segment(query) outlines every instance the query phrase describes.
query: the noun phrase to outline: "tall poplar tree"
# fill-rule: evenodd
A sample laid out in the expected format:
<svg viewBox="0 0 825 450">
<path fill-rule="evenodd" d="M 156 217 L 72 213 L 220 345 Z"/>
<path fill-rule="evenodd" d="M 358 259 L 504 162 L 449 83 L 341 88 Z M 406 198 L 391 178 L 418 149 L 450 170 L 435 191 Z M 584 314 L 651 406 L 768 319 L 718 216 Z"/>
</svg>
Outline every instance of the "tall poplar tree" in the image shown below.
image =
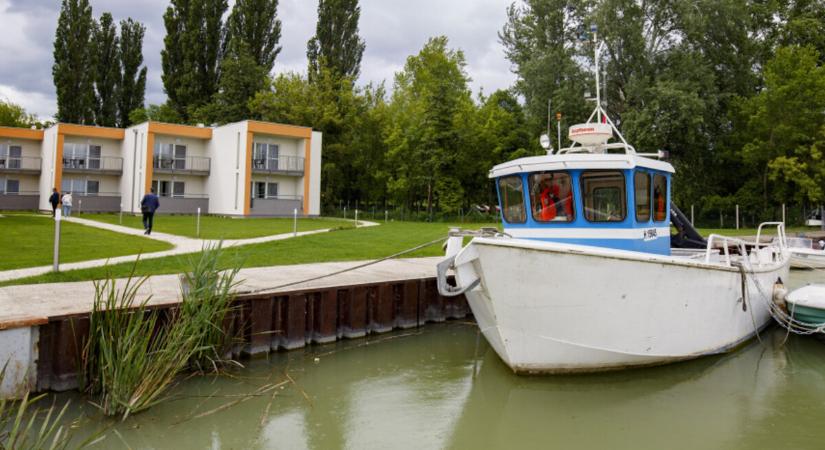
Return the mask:
<svg viewBox="0 0 825 450">
<path fill-rule="evenodd" d="M 94 105 L 95 101 L 93 55 L 91 40 L 94 24 L 92 9 L 87 0 L 63 0 L 54 42 L 54 62 L 52 70 L 57 96 L 57 120 L 61 122 L 84 124 L 94 123 Z"/>
<path fill-rule="evenodd" d="M 118 105 L 118 118 L 120 127 L 127 127 L 132 124 L 128 115 L 133 111 L 144 107 L 147 67 L 142 67 L 143 61 L 142 47 L 145 28 L 142 24 L 130 18 L 120 22 L 120 51 L 119 55 L 122 72 L 120 81 Z"/>
<path fill-rule="evenodd" d="M 94 63 L 94 71 L 93 69 L 95 92 L 95 125 L 112 127 L 117 125 L 118 101 L 118 89 L 121 74 L 119 52 L 119 45 L 116 26 L 111 14 L 106 11 L 94 26 L 92 36 L 92 43 Z"/>
<path fill-rule="evenodd" d="M 172 0 L 164 15 L 164 22 L 167 34 L 164 40 L 164 48 L 161 53 L 162 61 L 162 80 L 171 106 L 179 113 L 183 120 L 188 121 L 192 112 L 209 102 L 218 90 L 219 68 L 223 38 L 223 26 L 222 17 L 228 7 L 227 0 Z"/>
<path fill-rule="evenodd" d="M 308 41 L 307 52 L 309 63 L 309 74 L 310 80 L 316 79 L 322 65 L 331 70 L 334 76 L 356 80 L 360 72 L 360 65 L 366 43 L 358 36 L 358 26 L 360 15 L 360 7 L 357 0 L 320 0 L 318 8 L 318 21 L 316 27 L 316 34 Z"/>
<path fill-rule="evenodd" d="M 226 42 L 224 48 L 228 51 L 232 45 L 232 41 L 239 40 L 243 42 L 249 55 L 253 57 L 256 63 L 264 69 L 267 74 L 272 71 L 276 57 L 282 49 L 278 44 L 281 36 L 281 22 L 277 17 L 278 0 L 237 0 L 227 21 L 226 28 Z M 235 50 L 241 47 L 236 45 Z"/>
</svg>

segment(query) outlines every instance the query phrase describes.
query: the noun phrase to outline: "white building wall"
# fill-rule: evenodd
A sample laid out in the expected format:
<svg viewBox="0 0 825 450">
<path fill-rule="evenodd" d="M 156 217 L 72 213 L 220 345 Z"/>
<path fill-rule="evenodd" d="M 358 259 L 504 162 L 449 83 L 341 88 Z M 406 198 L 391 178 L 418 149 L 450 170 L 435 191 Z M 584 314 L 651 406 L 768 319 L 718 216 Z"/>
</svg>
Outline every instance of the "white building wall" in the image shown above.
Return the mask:
<svg viewBox="0 0 825 450">
<path fill-rule="evenodd" d="M 212 138 L 207 145 L 207 155 L 211 158 L 211 171 L 205 187 L 209 197 L 209 213 L 224 215 L 243 215 L 246 202 L 246 193 L 247 147 L 247 122 L 239 122 L 214 128 Z"/>
<path fill-rule="evenodd" d="M 155 134 L 154 147 L 154 154 L 159 155 L 159 149 L 161 144 L 169 144 L 184 145 L 187 147 L 186 156 L 208 156 L 207 153 L 208 141 L 200 139 L 181 137 L 159 134 Z"/>
<path fill-rule="evenodd" d="M 122 140 L 116 140 L 96 138 L 90 138 L 79 136 L 64 136 L 64 148 L 68 144 L 97 145 L 101 147 L 101 157 L 115 157 L 119 158 L 123 156 L 122 151 Z M 66 156 L 65 149 L 64 151 L 64 159 Z"/>
<path fill-rule="evenodd" d="M 140 213 L 140 200 L 144 194 L 145 186 L 146 152 L 148 128 L 148 123 L 142 123 L 126 129 L 124 139 L 122 143 L 123 165 L 123 174 L 120 180 L 120 191 L 124 212 Z"/>
<path fill-rule="evenodd" d="M 320 215 L 321 207 L 320 203 L 322 155 L 322 132 L 313 131 L 312 135 L 310 152 L 309 197 L 309 210 L 308 214 L 312 216 L 316 216 Z"/>
<path fill-rule="evenodd" d="M 1 138 L 0 141 L 3 145 L 12 146 L 17 146 L 21 147 L 21 157 L 41 157 L 42 141 L 22 139 L 15 139 Z"/>
<path fill-rule="evenodd" d="M 51 206 L 48 200 L 54 187 L 60 188 L 55 183 L 55 173 L 56 167 L 55 165 L 57 146 L 58 127 L 56 125 L 44 130 L 44 137 L 41 146 L 40 156 L 42 159 L 42 166 L 39 187 L 40 196 L 39 205 L 39 209 L 46 211 L 51 211 Z"/>
</svg>

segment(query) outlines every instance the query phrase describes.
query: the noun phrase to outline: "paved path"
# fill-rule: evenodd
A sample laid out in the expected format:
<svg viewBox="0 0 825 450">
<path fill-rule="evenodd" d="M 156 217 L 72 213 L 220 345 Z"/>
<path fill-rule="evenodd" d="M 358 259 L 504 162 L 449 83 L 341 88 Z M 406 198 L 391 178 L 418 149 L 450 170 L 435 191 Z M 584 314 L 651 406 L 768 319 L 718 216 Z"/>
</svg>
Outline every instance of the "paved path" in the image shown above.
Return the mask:
<svg viewBox="0 0 825 450">
<path fill-rule="evenodd" d="M 124 234 L 144 237 L 169 243 L 174 247 L 169 250 L 138 255 L 131 255 L 70 263 L 60 264 L 61 271 L 99 267 L 108 265 L 134 261 L 139 257 L 144 260 L 176 255 L 198 252 L 206 245 L 214 245 L 221 241 L 216 240 L 198 239 L 175 235 L 154 232 L 148 236 L 144 235 L 142 230 L 134 228 L 74 217 L 69 217 L 62 220 Z M 310 231 L 298 232 L 297 234 L 287 233 L 245 239 L 223 240 L 223 248 L 276 241 L 295 237 L 327 232 L 331 229 L 319 229 Z M 52 271 L 52 265 L 0 271 L 0 282 L 41 275 Z M 359 220 L 357 226 L 362 227 L 378 226 L 379 223 Z"/>
<path fill-rule="evenodd" d="M 442 257 L 425 257 L 389 260 L 336 275 L 288 287 L 272 289 L 277 286 L 333 273 L 360 265 L 366 261 L 321 263 L 241 269 L 237 279 L 241 282 L 236 290 L 237 293 L 274 293 L 310 289 L 321 289 L 329 287 L 390 282 L 435 277 L 436 265 Z M 0 287 L 0 330 L 45 323 L 48 319 L 90 312 L 94 299 L 94 284 L 90 281 L 84 282 L 57 283 Z M 151 294 L 150 305 L 173 304 L 179 302 L 180 283 L 178 275 L 160 275 L 149 277 L 139 290 L 137 298 L 142 301 Z M 121 287 L 124 280 L 117 280 Z"/>
</svg>

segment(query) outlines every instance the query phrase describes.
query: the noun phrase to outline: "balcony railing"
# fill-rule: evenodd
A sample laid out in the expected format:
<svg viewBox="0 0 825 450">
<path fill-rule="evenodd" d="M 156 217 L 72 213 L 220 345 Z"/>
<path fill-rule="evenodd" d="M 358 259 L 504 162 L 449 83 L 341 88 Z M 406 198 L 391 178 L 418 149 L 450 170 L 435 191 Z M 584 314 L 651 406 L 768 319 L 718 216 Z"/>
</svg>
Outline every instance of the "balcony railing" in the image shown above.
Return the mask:
<svg viewBox="0 0 825 450">
<path fill-rule="evenodd" d="M 287 156 L 281 156 L 277 158 L 257 159 L 253 159 L 252 164 L 252 171 L 255 173 L 266 173 L 286 175 L 301 176 L 304 174 L 304 164 L 305 160 L 303 157 Z"/>
<path fill-rule="evenodd" d="M 0 195 L 5 195 L 26 196 L 38 196 L 40 195 L 39 191 L 13 191 L 7 192 L 3 190 L 0 190 Z"/>
<path fill-rule="evenodd" d="M 33 157 L 14 157 L 0 156 L 0 172 L 7 173 L 26 173 L 39 174 L 41 171 L 41 158 Z"/>
<path fill-rule="evenodd" d="M 207 157 L 191 156 L 180 158 L 173 158 L 158 156 L 154 156 L 153 163 L 154 172 L 159 173 L 182 173 L 208 175 L 211 169 L 211 158 Z"/>
<path fill-rule="evenodd" d="M 179 194 L 164 193 L 160 193 L 158 196 L 160 200 L 167 199 L 207 199 L 209 198 L 208 194 L 195 194 L 191 193 Z"/>
<path fill-rule="evenodd" d="M 119 157 L 102 157 L 98 158 L 63 158 L 63 172 L 89 172 L 115 174 L 119 175 L 122 174 L 123 163 L 123 159 Z"/>
</svg>

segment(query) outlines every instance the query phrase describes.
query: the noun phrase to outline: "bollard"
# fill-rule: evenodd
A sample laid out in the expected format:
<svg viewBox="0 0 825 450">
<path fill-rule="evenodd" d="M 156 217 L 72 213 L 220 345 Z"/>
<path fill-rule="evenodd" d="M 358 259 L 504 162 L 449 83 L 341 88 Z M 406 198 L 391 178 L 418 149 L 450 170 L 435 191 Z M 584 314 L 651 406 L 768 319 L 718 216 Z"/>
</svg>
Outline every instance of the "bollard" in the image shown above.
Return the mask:
<svg viewBox="0 0 825 450">
<path fill-rule="evenodd" d="M 358 210 L 356 207 L 354 215 L 355 224 L 355 228 L 358 228 Z"/>
<path fill-rule="evenodd" d="M 121 202 L 120 206 L 119 217 L 119 224 L 122 225 L 123 208 L 123 204 Z"/>
<path fill-rule="evenodd" d="M 293 237 L 296 237 L 297 235 L 297 208 L 295 208 L 293 212 L 294 214 L 293 233 Z"/>
<path fill-rule="evenodd" d="M 199 206 L 197 209 L 196 228 L 196 237 L 200 238 L 200 225 L 201 209 Z"/>
<path fill-rule="evenodd" d="M 736 218 L 735 219 L 736 228 L 737 230 L 740 228 L 739 225 L 739 204 L 735 205 Z"/>
<path fill-rule="evenodd" d="M 81 215 L 82 209 L 82 199 L 79 199 L 78 202 L 78 210 L 77 212 L 78 216 Z"/>
<path fill-rule="evenodd" d="M 385 210 L 385 223 L 388 222 L 388 210 Z"/>
<path fill-rule="evenodd" d="M 62 211 L 58 209 L 55 213 L 55 235 L 54 240 L 53 263 L 53 271 L 58 273 L 59 269 L 59 252 L 60 230 L 60 226 L 62 219 Z"/>
</svg>

